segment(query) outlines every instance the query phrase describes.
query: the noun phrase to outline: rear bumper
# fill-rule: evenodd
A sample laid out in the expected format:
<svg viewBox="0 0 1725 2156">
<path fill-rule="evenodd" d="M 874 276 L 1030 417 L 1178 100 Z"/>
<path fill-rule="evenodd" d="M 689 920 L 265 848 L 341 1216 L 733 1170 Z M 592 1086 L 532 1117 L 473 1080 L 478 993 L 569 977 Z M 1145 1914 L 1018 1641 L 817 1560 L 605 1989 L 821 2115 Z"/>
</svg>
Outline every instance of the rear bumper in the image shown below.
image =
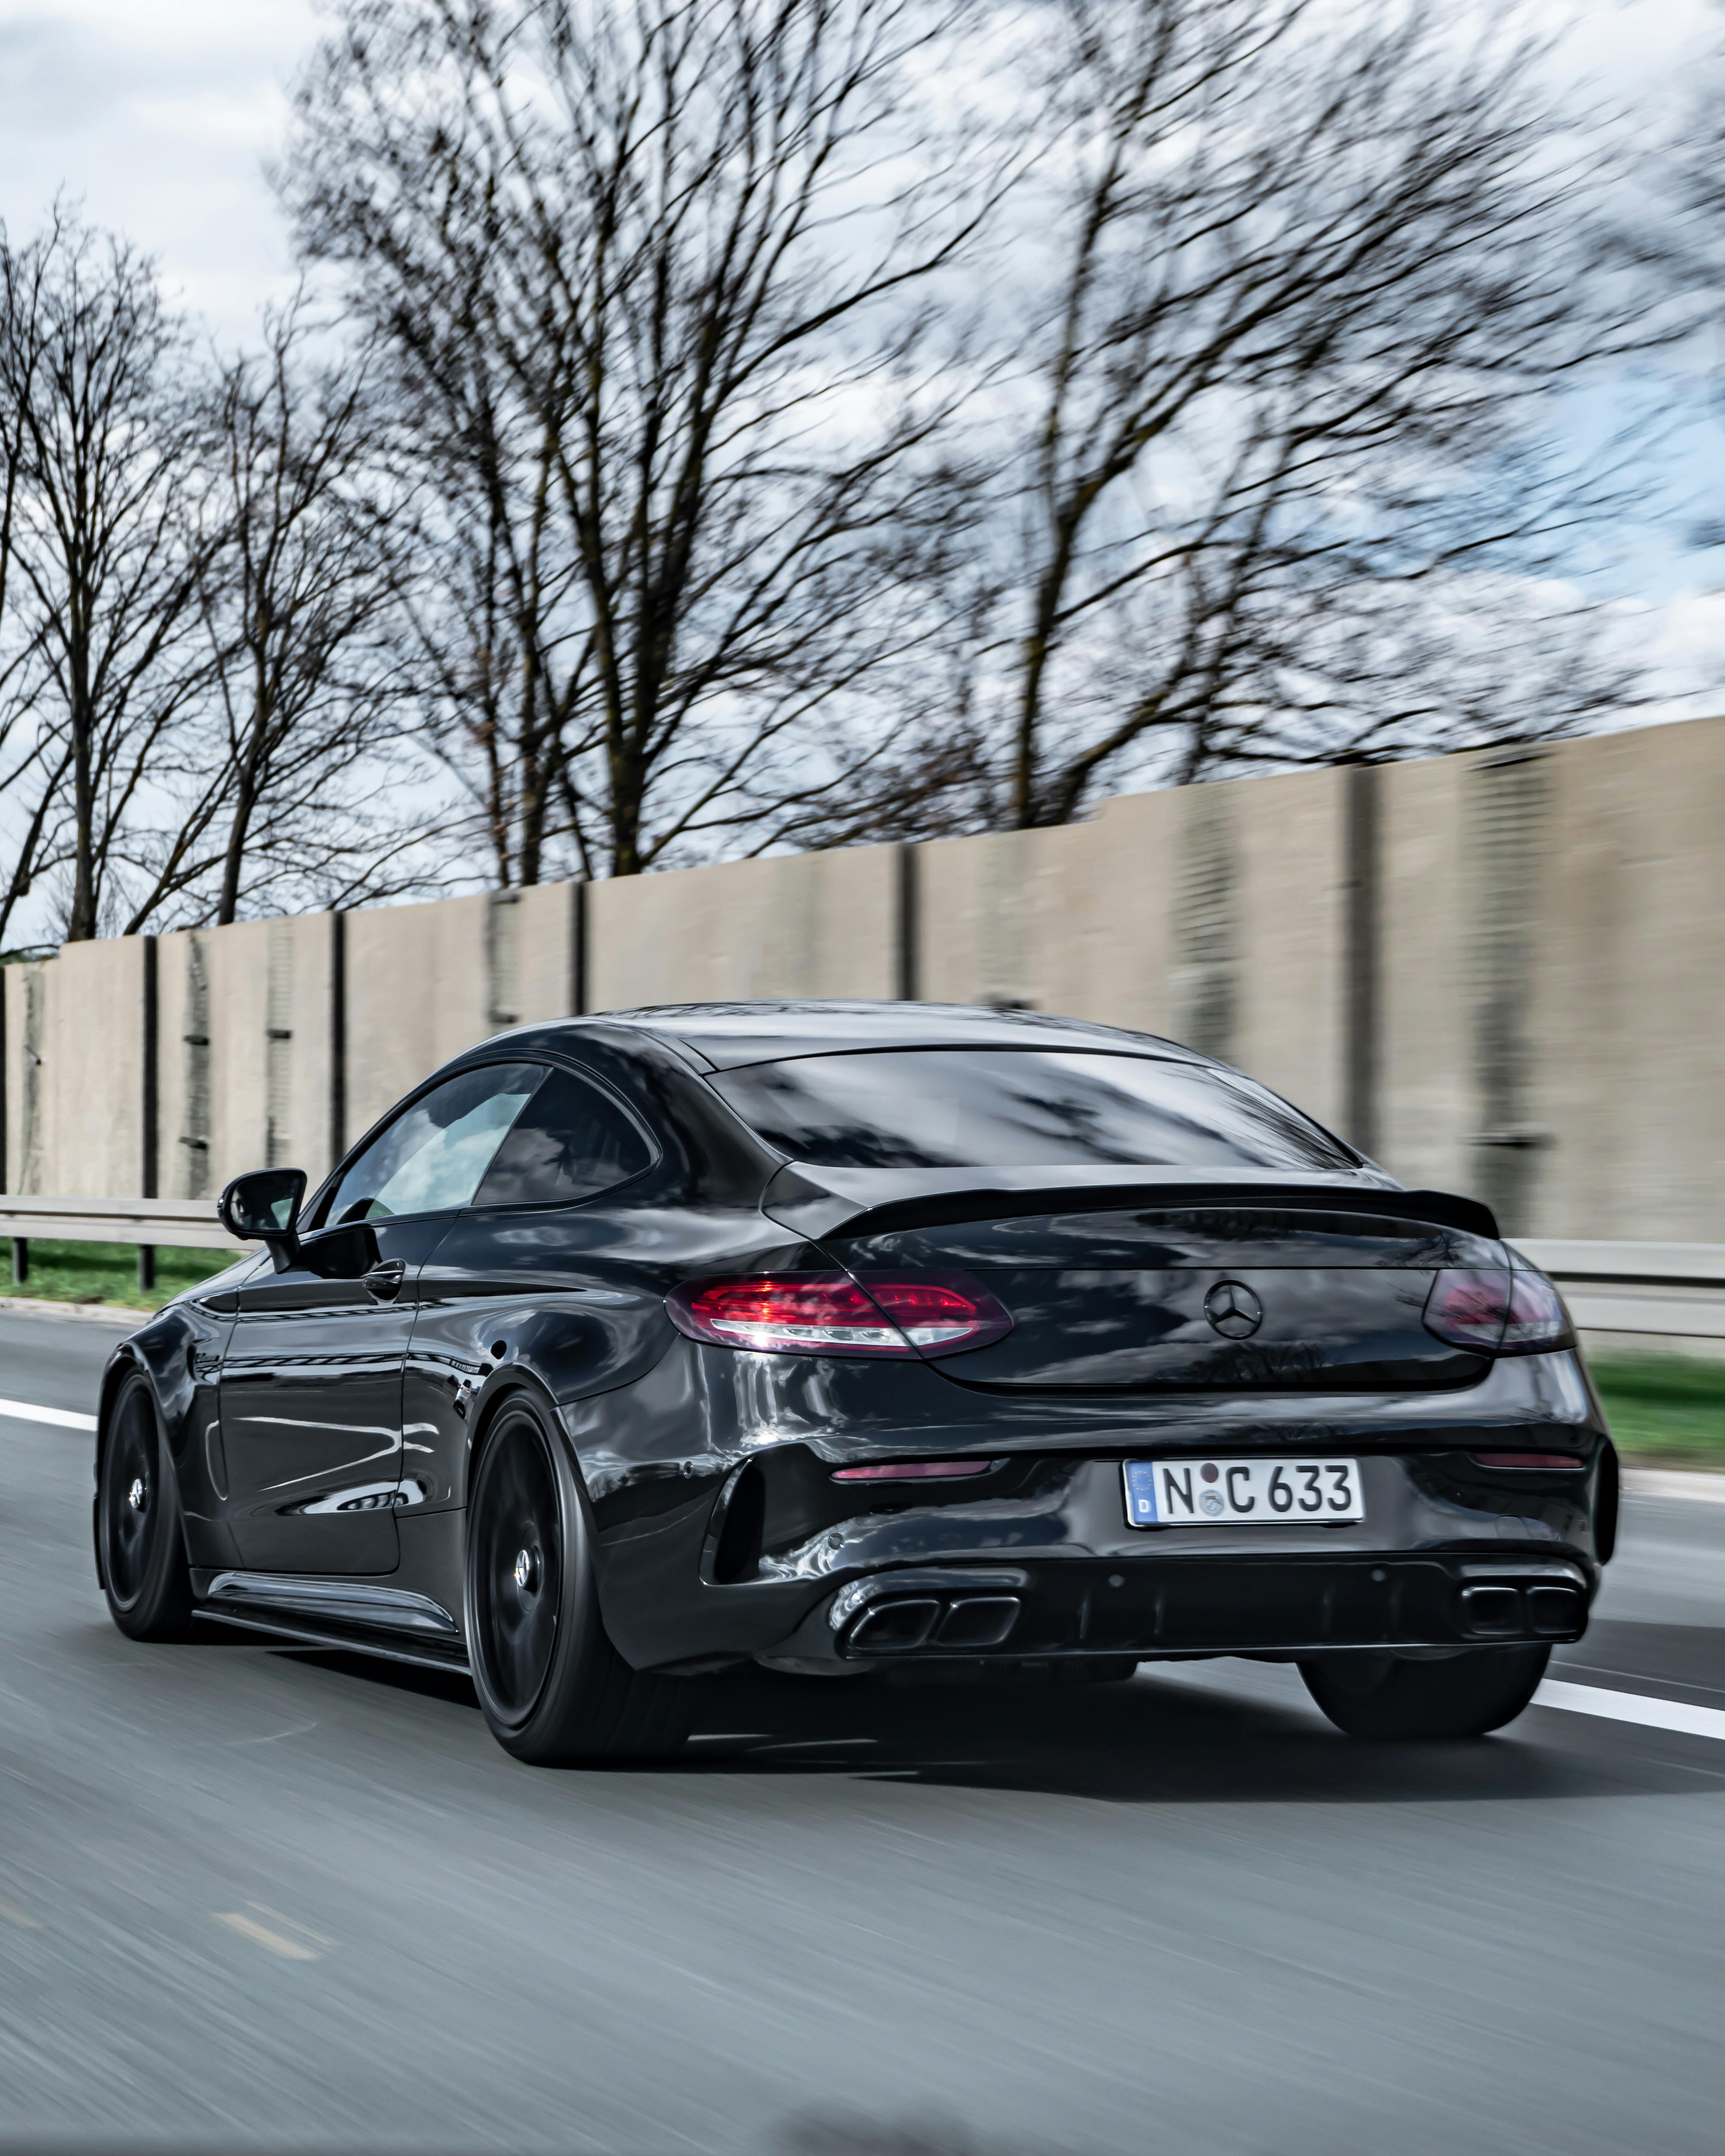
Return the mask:
<svg viewBox="0 0 1725 2156">
<path fill-rule="evenodd" d="M 737 1593 L 762 1619 L 775 1599 L 787 1621 L 775 1640 L 755 1637 L 753 1654 L 776 1666 L 832 1672 L 909 1662 L 1140 1660 L 1173 1656 L 1456 1648 L 1579 1639 L 1600 1575 L 1591 1516 L 1603 1455 L 1566 1476 L 1489 1475 L 1460 1454 L 1361 1457 L 1367 1518 L 1354 1523 L 1135 1529 L 1127 1522 L 1119 1460 L 1045 1457 L 993 1495 L 856 1514 L 762 1558 L 736 1588 L 708 1589 L 710 1611 Z"/>
<path fill-rule="evenodd" d="M 1459 1647 L 1573 1640 L 1584 1631 L 1594 1583 L 1583 1564 L 1560 1559 L 1382 1555 L 1373 1558 L 1277 1557 L 1142 1560 L 1124 1568 L 1105 1561 L 1070 1560 L 1029 1564 L 906 1568 L 851 1582 L 826 1599 L 769 1660 L 801 1668 L 987 1660 L 1150 1659 L 1222 1654 L 1296 1655 L 1338 1650 Z"/>
<path fill-rule="evenodd" d="M 671 1450 L 688 1443 L 689 1394 L 670 1358 L 653 1381 L 667 1391 L 666 1460 L 647 1476 L 572 1430 L 598 1517 L 601 1604 L 614 1642 L 635 1667 L 695 1671 L 750 1660 L 839 1673 L 901 1659 L 999 1661 L 1459 1647 L 1501 1640 L 1578 1637 L 1609 1544 L 1613 1457 L 1576 1358 L 1556 1354 L 1502 1365 L 1471 1392 L 1394 1401 L 975 1402 L 921 1368 L 866 1370 L 793 1357 L 726 1357 L 704 1403 L 710 1445 L 697 1461 Z M 1366 1514 L 1360 1522 L 1136 1526 L 1127 1517 L 1123 1463 L 1177 1455 L 1357 1458 Z M 944 1483 L 843 1483 L 838 1470 L 906 1459 L 986 1460 L 986 1472 Z M 1478 1449 L 1563 1453 L 1576 1463 L 1568 1471 L 1506 1471 L 1481 1464 Z M 891 1597 L 934 1605 L 901 1617 L 899 1639 L 856 1623 L 862 1609 Z M 724 1353 L 691 1347 L 690 1378 Z M 957 1601 L 1014 1603 L 1014 1609 L 954 1610 Z M 614 1428 L 621 1396 L 603 1402 L 604 1428 Z M 964 1419 L 933 1413 L 957 1401 Z"/>
</svg>

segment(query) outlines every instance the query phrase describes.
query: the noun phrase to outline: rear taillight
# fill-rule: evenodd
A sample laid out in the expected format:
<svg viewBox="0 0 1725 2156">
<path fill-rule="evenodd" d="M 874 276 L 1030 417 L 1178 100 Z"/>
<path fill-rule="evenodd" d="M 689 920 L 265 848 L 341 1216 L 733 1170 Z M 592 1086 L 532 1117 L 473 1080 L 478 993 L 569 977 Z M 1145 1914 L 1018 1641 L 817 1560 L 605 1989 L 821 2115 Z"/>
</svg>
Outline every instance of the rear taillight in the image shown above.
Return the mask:
<svg viewBox="0 0 1725 2156">
<path fill-rule="evenodd" d="M 1010 1331 L 1012 1320 L 998 1301 L 974 1282 L 957 1276 L 868 1276 L 862 1285 L 840 1273 L 781 1275 L 688 1283 L 666 1299 L 672 1321 L 689 1337 L 711 1343 L 761 1352 L 911 1358 L 949 1354 L 985 1345 Z"/>
<path fill-rule="evenodd" d="M 1570 1322 L 1555 1286 L 1541 1273 L 1520 1267 L 1514 1269 L 1446 1269 L 1435 1276 L 1423 1315 L 1426 1329 L 1446 1342 L 1488 1355 L 1539 1352 L 1574 1344 Z"/>
</svg>

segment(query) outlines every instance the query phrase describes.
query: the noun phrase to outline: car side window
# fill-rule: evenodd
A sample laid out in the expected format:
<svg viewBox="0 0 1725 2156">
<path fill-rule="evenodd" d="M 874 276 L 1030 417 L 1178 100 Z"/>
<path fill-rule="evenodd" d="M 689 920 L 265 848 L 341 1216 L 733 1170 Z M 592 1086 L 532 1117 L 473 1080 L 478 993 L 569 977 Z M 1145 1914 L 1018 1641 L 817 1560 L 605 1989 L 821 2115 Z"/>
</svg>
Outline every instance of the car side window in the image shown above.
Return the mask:
<svg viewBox="0 0 1725 2156">
<path fill-rule="evenodd" d="M 484 1066 L 465 1073 L 433 1089 L 393 1120 L 347 1168 L 318 1224 L 334 1226 L 360 1221 L 456 1209 L 467 1204 L 546 1074 L 542 1065 L 509 1064 Z"/>
<path fill-rule="evenodd" d="M 639 1131 L 619 1106 L 598 1086 L 564 1070 L 553 1070 L 511 1127 L 493 1160 L 475 1199 L 479 1205 L 572 1203 L 590 1197 L 639 1175 L 650 1163 L 651 1152 Z"/>
</svg>

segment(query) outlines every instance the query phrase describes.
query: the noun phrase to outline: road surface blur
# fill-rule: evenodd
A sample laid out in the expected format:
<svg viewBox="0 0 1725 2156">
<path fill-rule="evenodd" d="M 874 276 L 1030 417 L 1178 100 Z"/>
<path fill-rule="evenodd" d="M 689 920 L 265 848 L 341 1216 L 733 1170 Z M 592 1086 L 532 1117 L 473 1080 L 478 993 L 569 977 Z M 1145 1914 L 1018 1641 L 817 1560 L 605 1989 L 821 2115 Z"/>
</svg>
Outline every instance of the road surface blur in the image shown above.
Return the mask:
<svg viewBox="0 0 1725 2156">
<path fill-rule="evenodd" d="M 1484 1743 L 1398 1748 L 1350 1743 L 1320 1720 L 1291 1671 L 1224 1662 L 1168 1668 L 1091 1692 L 901 1691 L 757 1677 L 714 1685 L 685 1764 L 656 1771 L 532 1771 L 495 1747 L 465 1684 L 356 1658 L 280 1651 L 219 1634 L 178 1649 L 133 1646 L 109 1624 L 90 1563 L 90 1438 L 79 1430 L 0 1412 L 0 2142 L 146 2149 L 516 2150 L 1001 2156 L 1056 2150 L 1276 2156 L 1717 2150 L 1725 2086 L 1725 1741 L 1542 1707 Z M 1641 1702 L 1725 1710 L 1725 1504 L 1637 1499 L 1592 1631 L 1553 1676 Z M 0 1315 L 0 1399 L 87 1413 L 114 1328 Z"/>
</svg>

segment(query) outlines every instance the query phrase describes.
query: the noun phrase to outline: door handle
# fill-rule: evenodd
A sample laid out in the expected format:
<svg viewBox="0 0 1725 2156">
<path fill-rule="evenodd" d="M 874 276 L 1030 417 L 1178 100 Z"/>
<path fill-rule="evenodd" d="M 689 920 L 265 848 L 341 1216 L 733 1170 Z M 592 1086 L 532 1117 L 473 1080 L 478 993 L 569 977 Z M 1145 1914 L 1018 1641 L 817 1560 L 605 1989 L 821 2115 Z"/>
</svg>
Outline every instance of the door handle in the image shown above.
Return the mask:
<svg viewBox="0 0 1725 2156">
<path fill-rule="evenodd" d="M 364 1284 L 374 1298 L 385 1301 L 393 1300 L 398 1293 L 404 1280 L 406 1267 L 402 1260 L 381 1261 L 370 1268 L 363 1276 Z"/>
</svg>

